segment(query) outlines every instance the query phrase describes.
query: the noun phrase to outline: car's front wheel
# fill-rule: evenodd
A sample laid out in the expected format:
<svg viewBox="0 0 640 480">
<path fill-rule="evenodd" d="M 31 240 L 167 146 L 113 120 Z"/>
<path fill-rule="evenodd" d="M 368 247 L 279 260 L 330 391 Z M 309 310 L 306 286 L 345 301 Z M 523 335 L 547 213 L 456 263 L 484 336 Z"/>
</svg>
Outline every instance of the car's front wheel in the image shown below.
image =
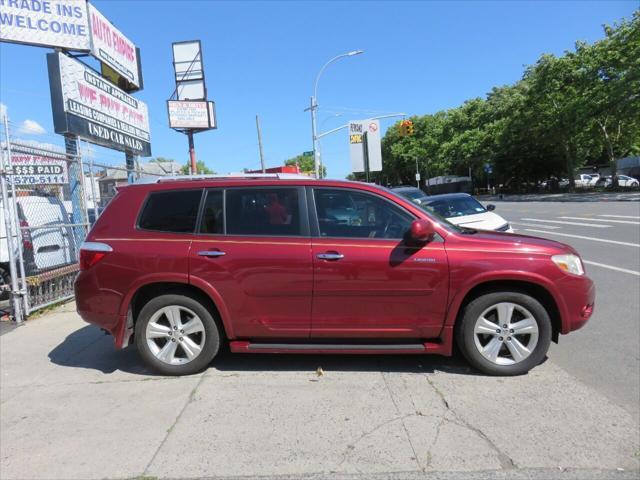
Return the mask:
<svg viewBox="0 0 640 480">
<path fill-rule="evenodd" d="M 457 333 L 458 346 L 471 365 L 486 374 L 507 376 L 524 374 L 544 360 L 549 347 L 552 331 L 551 321 L 546 310 L 538 300 L 524 293 L 518 292 L 493 292 L 481 296 L 473 300 L 465 307 Z"/>
<path fill-rule="evenodd" d="M 135 326 L 135 339 L 138 350 L 147 364 L 164 375 L 186 375 L 196 373 L 206 368 L 218 352 L 220 344 L 220 336 L 216 323 L 208 309 L 198 300 L 190 296 L 175 294 L 160 295 L 151 300 L 142 308 Z"/>
</svg>

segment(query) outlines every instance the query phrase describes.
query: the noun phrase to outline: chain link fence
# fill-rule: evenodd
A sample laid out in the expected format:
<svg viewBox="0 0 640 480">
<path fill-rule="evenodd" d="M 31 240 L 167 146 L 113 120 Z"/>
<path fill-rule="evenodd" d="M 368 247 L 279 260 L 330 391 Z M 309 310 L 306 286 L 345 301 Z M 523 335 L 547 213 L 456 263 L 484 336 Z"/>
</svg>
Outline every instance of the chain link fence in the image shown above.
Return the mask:
<svg viewBox="0 0 640 480">
<path fill-rule="evenodd" d="M 33 311 L 73 297 L 73 284 L 77 274 L 80 247 L 92 225 L 120 187 L 127 184 L 127 169 L 123 166 L 114 166 L 97 162 L 93 155 L 85 159 L 79 154 L 70 154 L 65 152 L 78 152 L 77 139 L 65 138 L 65 148 L 25 142 L 11 138 L 5 121 L 5 138 L 10 139 L 2 142 L 0 173 L 2 194 L 0 198 L 0 302 L 9 303 L 15 320 L 19 321 Z M 176 167 L 136 163 L 136 177 L 170 175 Z"/>
</svg>

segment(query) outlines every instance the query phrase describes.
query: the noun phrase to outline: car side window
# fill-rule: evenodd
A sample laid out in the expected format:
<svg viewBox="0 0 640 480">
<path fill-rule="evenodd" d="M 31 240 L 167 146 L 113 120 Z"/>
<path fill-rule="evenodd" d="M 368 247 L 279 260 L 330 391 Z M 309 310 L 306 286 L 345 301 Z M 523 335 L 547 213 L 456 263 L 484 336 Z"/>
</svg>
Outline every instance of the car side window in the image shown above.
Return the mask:
<svg viewBox="0 0 640 480">
<path fill-rule="evenodd" d="M 301 236 L 302 236 L 298 192 L 296 187 L 290 188 L 284 188 L 270 188 L 230 189 L 226 190 L 226 234 L 231 235 Z"/>
<path fill-rule="evenodd" d="M 314 198 L 321 237 L 375 238 L 392 239 L 402 239 L 409 229 L 414 218 L 402 209 L 376 195 L 343 189 L 314 189 Z"/>
<path fill-rule="evenodd" d="M 209 190 L 207 193 L 203 208 L 199 232 L 207 234 L 224 234 L 224 228 L 223 194 L 222 190 Z"/>
<path fill-rule="evenodd" d="M 202 194 L 202 190 L 178 190 L 174 191 L 168 191 L 154 192 L 150 194 L 146 202 L 138 224 L 141 229 L 166 232 L 183 233 L 193 233 L 195 228 L 198 210 Z"/>
</svg>

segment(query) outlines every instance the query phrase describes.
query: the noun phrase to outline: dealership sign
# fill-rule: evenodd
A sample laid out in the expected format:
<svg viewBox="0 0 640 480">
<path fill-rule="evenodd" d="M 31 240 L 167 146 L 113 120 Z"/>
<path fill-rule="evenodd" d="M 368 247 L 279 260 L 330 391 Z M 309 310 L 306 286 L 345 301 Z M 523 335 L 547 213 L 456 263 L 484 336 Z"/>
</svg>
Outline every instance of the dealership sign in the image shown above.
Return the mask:
<svg viewBox="0 0 640 480">
<path fill-rule="evenodd" d="M 74 50 L 88 51 L 91 49 L 90 32 L 86 4 L 84 0 L 0 0 L 0 40 L 5 41 L 35 45 L 55 47 Z"/>
<path fill-rule="evenodd" d="M 66 160 L 27 154 L 12 154 L 11 158 L 12 166 L 12 174 L 8 176 L 9 182 L 18 185 L 28 185 L 33 186 L 40 185 L 63 184 L 67 183 L 68 179 L 67 172 L 67 164 Z"/>
<path fill-rule="evenodd" d="M 128 39 L 103 15 L 92 5 L 88 3 L 88 8 L 90 20 L 91 43 L 91 52 L 98 60 L 107 65 L 120 76 L 132 85 L 131 89 L 125 89 L 129 91 L 140 89 L 142 86 L 141 69 L 140 64 L 139 53 L 135 45 Z"/>
<path fill-rule="evenodd" d="M 80 62 L 61 53 L 49 53 L 47 58 L 55 133 L 74 134 L 93 143 L 142 156 L 151 156 L 148 110 L 146 104 L 126 93 L 101 77 L 94 71 Z"/>
<path fill-rule="evenodd" d="M 176 101 L 170 100 L 167 102 L 170 128 L 179 129 L 217 129 L 215 115 L 215 104 L 211 101 Z"/>
</svg>

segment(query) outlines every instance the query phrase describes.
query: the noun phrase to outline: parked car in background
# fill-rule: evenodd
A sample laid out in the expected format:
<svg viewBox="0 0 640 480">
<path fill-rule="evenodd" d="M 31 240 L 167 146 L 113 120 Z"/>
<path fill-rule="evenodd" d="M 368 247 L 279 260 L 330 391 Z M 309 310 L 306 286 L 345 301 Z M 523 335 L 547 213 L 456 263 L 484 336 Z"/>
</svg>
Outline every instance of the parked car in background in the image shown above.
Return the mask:
<svg viewBox="0 0 640 480">
<path fill-rule="evenodd" d="M 624 175 L 618 175 L 618 185 L 621 187 L 636 187 L 640 186 L 640 182 L 635 178 Z M 601 177 L 596 181 L 596 186 L 608 188 L 612 186 L 612 176 L 607 176 L 605 177 Z"/>
<path fill-rule="evenodd" d="M 513 229 L 506 220 L 494 212 L 496 205 L 489 204 L 486 208 L 471 195 L 464 193 L 457 193 L 427 196 L 423 194 L 422 198 L 416 194 L 422 190 L 411 187 L 399 187 L 391 190 L 411 200 L 422 207 L 434 212 L 456 225 L 483 230 L 490 230 L 513 233 Z"/>
<path fill-rule="evenodd" d="M 577 174 L 574 180 L 575 184 L 576 187 L 581 188 L 586 188 L 591 186 L 595 186 L 595 181 L 596 183 L 597 179 L 593 179 L 592 175 L 586 174 Z"/>
<path fill-rule="evenodd" d="M 232 177 L 162 179 L 150 184 L 135 184 L 121 189 L 108 205 L 80 250 L 80 271 L 75 283 L 76 303 L 80 316 L 113 334 L 118 349 L 135 342 L 142 358 L 157 371 L 171 375 L 191 374 L 207 367 L 224 343 L 235 353 L 283 353 L 452 354 L 454 340 L 471 365 L 490 375 L 522 375 L 544 359 L 551 341 L 584 325 L 592 314 L 596 292 L 576 251 L 569 246 L 546 239 L 461 228 L 389 190 L 366 183 L 273 176 L 256 178 Z M 348 223 L 331 212 L 349 208 Z"/>
<path fill-rule="evenodd" d="M 406 186 L 392 187 L 392 191 L 410 200 L 419 205 L 421 205 L 425 202 L 428 197 L 427 194 L 420 189 L 416 187 Z"/>
</svg>

